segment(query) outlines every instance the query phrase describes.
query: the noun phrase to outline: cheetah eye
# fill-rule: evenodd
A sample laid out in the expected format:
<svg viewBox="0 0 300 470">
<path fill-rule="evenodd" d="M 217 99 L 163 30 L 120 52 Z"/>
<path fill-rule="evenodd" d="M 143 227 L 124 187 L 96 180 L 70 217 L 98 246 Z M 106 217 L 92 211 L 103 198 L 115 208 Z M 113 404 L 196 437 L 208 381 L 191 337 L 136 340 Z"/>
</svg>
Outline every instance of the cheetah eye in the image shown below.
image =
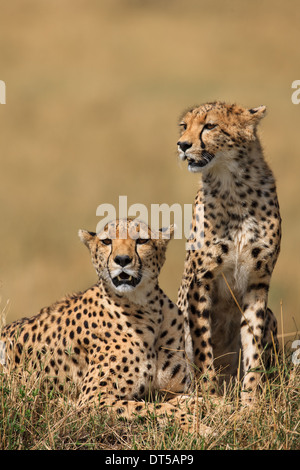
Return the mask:
<svg viewBox="0 0 300 470">
<path fill-rule="evenodd" d="M 181 128 L 184 130 L 188 129 L 187 128 L 187 124 L 183 122 L 184 123 L 180 123 L 179 126 Z"/>
<path fill-rule="evenodd" d="M 217 125 L 217 124 L 210 123 L 206 123 L 204 126 L 204 129 L 210 130 L 214 129 Z"/>
<path fill-rule="evenodd" d="M 108 238 L 104 239 L 101 239 L 101 242 L 105 245 L 110 245 L 112 244 L 112 240 Z"/>
<path fill-rule="evenodd" d="M 137 238 L 136 241 L 137 244 L 144 244 L 148 242 L 149 240 L 150 239 Z"/>
</svg>

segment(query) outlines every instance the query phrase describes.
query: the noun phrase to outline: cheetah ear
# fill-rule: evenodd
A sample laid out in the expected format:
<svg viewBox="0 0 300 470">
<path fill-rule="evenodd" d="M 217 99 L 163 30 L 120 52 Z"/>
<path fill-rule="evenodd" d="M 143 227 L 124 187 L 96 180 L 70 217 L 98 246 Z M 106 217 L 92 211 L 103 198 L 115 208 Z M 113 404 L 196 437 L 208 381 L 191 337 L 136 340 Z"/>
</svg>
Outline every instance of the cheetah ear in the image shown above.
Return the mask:
<svg viewBox="0 0 300 470">
<path fill-rule="evenodd" d="M 79 230 L 78 234 L 81 241 L 89 248 L 90 248 L 90 243 L 95 239 L 96 233 L 87 231 L 85 230 Z"/>
<path fill-rule="evenodd" d="M 257 123 L 265 116 L 267 107 L 262 105 L 261 106 L 254 108 L 249 109 L 247 110 L 249 114 L 249 120 L 253 121 L 253 122 Z"/>
<path fill-rule="evenodd" d="M 167 243 L 173 238 L 176 226 L 172 224 L 168 227 L 160 228 L 159 231 L 159 238 L 162 240 L 166 241 Z"/>
</svg>

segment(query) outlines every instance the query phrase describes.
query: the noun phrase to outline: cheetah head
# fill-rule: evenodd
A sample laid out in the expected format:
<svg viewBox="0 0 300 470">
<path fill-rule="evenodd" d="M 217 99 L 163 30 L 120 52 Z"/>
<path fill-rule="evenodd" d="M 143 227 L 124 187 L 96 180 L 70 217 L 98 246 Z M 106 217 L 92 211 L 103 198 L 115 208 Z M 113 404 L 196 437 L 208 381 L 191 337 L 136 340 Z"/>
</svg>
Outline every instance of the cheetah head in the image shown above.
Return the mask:
<svg viewBox="0 0 300 470">
<path fill-rule="evenodd" d="M 166 230 L 156 232 L 150 229 L 146 224 L 135 219 L 129 219 L 127 220 L 118 220 L 108 223 L 101 232 L 97 234 L 83 230 L 79 230 L 79 237 L 88 248 L 91 254 L 93 264 L 100 279 L 104 281 L 108 287 L 119 293 L 128 293 L 134 290 L 142 289 L 156 282 L 160 271 L 165 259 L 165 254 L 168 243 L 173 234 L 174 230 L 173 226 Z"/>
<path fill-rule="evenodd" d="M 256 128 L 259 121 L 265 115 L 266 109 L 265 105 L 257 108 L 247 109 L 241 107 L 237 105 L 231 105 L 217 101 L 218 102 L 208 103 L 194 108 L 185 113 L 181 119 L 179 124 L 181 133 L 179 141 L 177 142 L 179 157 L 182 161 L 187 160 L 189 172 L 200 172 L 210 168 L 218 162 L 229 160 L 238 156 L 238 148 L 256 140 Z"/>
</svg>

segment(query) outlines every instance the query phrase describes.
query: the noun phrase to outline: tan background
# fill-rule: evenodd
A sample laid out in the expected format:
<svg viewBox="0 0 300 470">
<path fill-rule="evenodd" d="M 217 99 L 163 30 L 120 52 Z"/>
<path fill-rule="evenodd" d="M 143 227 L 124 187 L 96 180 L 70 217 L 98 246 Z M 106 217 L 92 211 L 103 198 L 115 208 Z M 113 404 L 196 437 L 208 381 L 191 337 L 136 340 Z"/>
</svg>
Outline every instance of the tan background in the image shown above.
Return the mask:
<svg viewBox="0 0 300 470">
<path fill-rule="evenodd" d="M 186 107 L 214 99 L 233 101 L 249 107 L 267 104 L 269 114 L 260 127 L 266 156 L 275 173 L 284 224 L 282 250 L 272 281 L 270 304 L 279 319 L 282 298 L 285 334 L 300 326 L 299 275 L 299 195 L 300 145 L 299 141 L 300 107 L 291 103 L 292 82 L 300 78 L 300 10 L 298 1 L 216 1 L 76 0 L 15 0 L 0 3 L 0 79 L 5 81 L 7 89 L 7 105 L 1 105 L 0 170 L 0 251 L 1 309 L 8 307 L 8 321 L 36 312 L 68 292 L 85 289 L 96 279 L 87 251 L 76 236 L 79 228 L 95 230 L 97 224 L 96 207 L 103 202 L 118 205 L 118 195 L 128 195 L 128 205 L 139 202 L 150 208 L 151 203 L 193 203 L 199 176 L 191 174 L 176 161 L 177 118 Z M 182 274 L 184 256 L 184 241 L 175 240 L 170 244 L 167 261 L 161 276 L 161 285 L 174 301 Z"/>
</svg>

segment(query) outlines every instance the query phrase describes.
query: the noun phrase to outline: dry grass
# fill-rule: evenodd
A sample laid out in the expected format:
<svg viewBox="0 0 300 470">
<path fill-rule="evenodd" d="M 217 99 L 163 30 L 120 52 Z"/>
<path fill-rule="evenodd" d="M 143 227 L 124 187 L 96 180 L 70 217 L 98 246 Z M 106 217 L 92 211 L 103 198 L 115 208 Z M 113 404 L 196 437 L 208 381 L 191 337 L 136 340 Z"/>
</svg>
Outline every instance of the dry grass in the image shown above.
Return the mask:
<svg viewBox="0 0 300 470">
<path fill-rule="evenodd" d="M 79 414 L 66 397 L 42 385 L 41 379 L 21 380 L 12 373 L 8 374 L 0 373 L 0 450 L 44 449 L 63 450 L 95 449 L 100 450 L 201 450 L 237 449 L 268 450 L 299 449 L 300 439 L 299 401 L 300 379 L 299 370 L 289 361 L 282 362 L 281 356 L 279 360 L 280 365 L 273 370 L 266 383 L 253 408 L 241 407 L 238 399 L 239 383 L 230 391 L 225 392 L 220 402 L 212 401 L 207 395 L 200 401 L 198 411 L 194 418 L 195 427 L 201 423 L 211 426 L 212 435 L 204 437 L 196 433 L 184 433 L 172 421 L 162 429 L 157 426 L 153 415 L 143 419 L 137 418 L 130 422 L 119 420 L 108 412 L 95 409 L 94 412 Z"/>
</svg>

